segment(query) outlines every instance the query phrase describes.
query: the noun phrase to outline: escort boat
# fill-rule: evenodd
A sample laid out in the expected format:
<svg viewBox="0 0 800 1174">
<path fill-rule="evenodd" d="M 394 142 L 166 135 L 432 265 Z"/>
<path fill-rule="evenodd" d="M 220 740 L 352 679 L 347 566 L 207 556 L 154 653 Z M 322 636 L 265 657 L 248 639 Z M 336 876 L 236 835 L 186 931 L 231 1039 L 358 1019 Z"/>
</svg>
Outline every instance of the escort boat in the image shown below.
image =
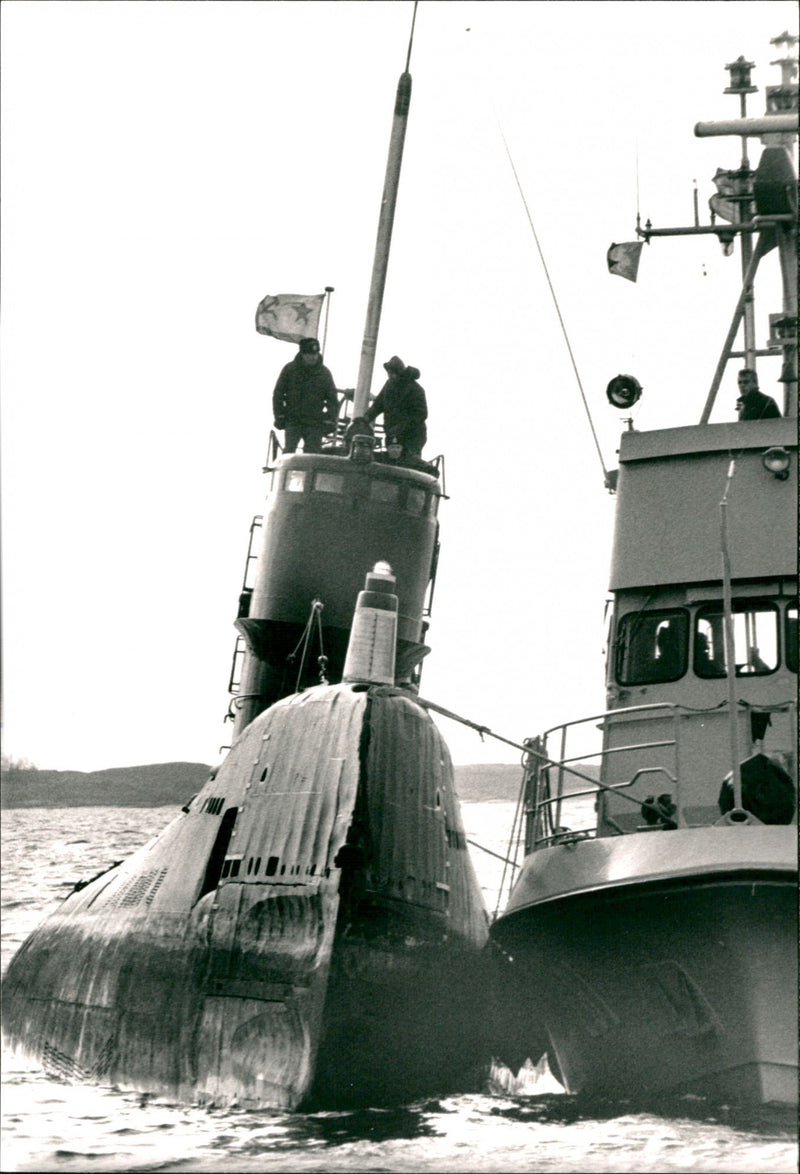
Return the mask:
<svg viewBox="0 0 800 1174">
<path fill-rule="evenodd" d="M 718 172 L 711 224 L 658 230 L 648 221 L 632 246 L 612 246 L 608 267 L 631 262 L 643 245 L 662 237 L 708 234 L 741 249 L 743 280 L 729 332 L 698 422 L 644 433 L 629 427 L 621 436 L 618 471 L 610 473 L 608 488 L 616 491 L 606 712 L 567 722 L 527 741 L 524 760 L 522 866 L 491 936 L 499 955 L 511 1063 L 537 1056 L 542 1026 L 546 1028 L 551 1066 L 569 1092 L 620 1098 L 668 1090 L 755 1103 L 797 1101 L 797 540 L 797 186 L 792 151 L 797 129 L 797 61 L 786 57 L 781 85 L 768 87 L 766 115 L 747 118 L 751 62 L 732 62 L 728 89 L 741 103 L 739 119 L 697 124 L 696 136 L 737 136 L 745 154 L 738 169 Z M 739 386 L 746 392 L 756 368 L 773 371 L 779 404 L 745 395 L 739 420 L 709 422 L 718 389 L 732 362 L 747 372 Z M 770 318 L 767 345 L 756 343 L 753 292 L 755 275 L 769 254 L 782 275 L 783 305 Z M 642 393 L 635 376 L 613 378 L 606 393 L 614 406 L 628 411 Z M 748 142 L 765 144 L 754 170 L 747 159 Z M 785 34 L 775 42 L 795 46 L 798 39 Z"/>
</svg>

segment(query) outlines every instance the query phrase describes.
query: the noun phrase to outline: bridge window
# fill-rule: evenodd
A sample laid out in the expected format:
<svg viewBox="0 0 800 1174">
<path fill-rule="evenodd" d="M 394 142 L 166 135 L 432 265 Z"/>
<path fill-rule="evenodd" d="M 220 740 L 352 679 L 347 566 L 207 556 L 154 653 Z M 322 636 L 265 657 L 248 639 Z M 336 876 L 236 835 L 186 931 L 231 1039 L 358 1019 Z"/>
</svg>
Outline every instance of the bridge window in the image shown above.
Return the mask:
<svg viewBox="0 0 800 1174">
<path fill-rule="evenodd" d="M 301 493 L 305 490 L 306 474 L 306 470 L 291 469 L 287 471 L 285 481 L 285 490 L 288 492 L 297 492 Z"/>
<path fill-rule="evenodd" d="M 628 685 L 665 682 L 677 680 L 686 673 L 688 646 L 688 614 L 681 610 L 630 613 L 622 617 L 619 623 L 616 648 L 616 673 L 619 684 Z"/>
<path fill-rule="evenodd" d="M 763 675 L 774 671 L 778 663 L 778 613 L 775 605 L 765 601 L 738 599 L 733 601 L 734 654 L 737 676 Z M 724 678 L 726 670 L 723 603 L 717 602 L 703 607 L 698 611 L 695 624 L 694 653 L 694 669 L 698 676 L 706 678 Z"/>
<path fill-rule="evenodd" d="M 796 673 L 798 669 L 798 604 L 790 604 L 787 609 L 785 620 L 785 663 L 790 670 Z"/>
</svg>

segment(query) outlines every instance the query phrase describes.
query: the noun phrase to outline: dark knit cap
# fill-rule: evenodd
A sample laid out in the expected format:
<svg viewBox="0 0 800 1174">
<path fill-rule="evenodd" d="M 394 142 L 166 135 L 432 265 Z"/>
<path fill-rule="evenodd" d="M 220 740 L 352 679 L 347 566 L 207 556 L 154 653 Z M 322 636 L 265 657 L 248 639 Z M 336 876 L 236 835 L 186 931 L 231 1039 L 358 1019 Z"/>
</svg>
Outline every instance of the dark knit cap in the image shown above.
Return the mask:
<svg viewBox="0 0 800 1174">
<path fill-rule="evenodd" d="M 299 353 L 304 354 L 318 354 L 320 351 L 319 341 L 315 338 L 302 338 L 299 343 Z"/>
<path fill-rule="evenodd" d="M 398 374 L 405 370 L 405 363 L 396 355 L 390 358 L 387 362 L 383 364 L 385 370 L 390 373 L 396 373 Z"/>
</svg>

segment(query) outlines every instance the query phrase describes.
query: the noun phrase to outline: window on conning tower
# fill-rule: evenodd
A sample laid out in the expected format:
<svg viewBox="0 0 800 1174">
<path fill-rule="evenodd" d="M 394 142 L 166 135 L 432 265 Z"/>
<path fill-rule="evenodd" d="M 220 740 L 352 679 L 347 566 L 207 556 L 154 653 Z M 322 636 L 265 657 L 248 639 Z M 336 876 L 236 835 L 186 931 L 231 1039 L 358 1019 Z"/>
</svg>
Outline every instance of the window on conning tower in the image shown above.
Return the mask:
<svg viewBox="0 0 800 1174">
<path fill-rule="evenodd" d="M 398 501 L 399 495 L 399 484 L 386 480 L 377 479 L 371 482 L 370 489 L 370 496 L 372 501 L 382 504 L 394 504 Z"/>
<path fill-rule="evenodd" d="M 314 490 L 318 492 L 334 494 L 342 494 L 344 490 L 344 478 L 343 474 L 339 473 L 322 472 L 318 471 L 315 475 L 314 480 Z"/>
<path fill-rule="evenodd" d="M 286 473 L 284 486 L 287 492 L 291 492 L 300 493 L 304 492 L 306 483 L 306 471 L 302 470 L 290 469 Z"/>
<path fill-rule="evenodd" d="M 422 514 L 425 506 L 426 494 L 424 490 L 417 489 L 412 487 L 408 489 L 405 508 L 408 513 L 416 515 Z"/>
</svg>

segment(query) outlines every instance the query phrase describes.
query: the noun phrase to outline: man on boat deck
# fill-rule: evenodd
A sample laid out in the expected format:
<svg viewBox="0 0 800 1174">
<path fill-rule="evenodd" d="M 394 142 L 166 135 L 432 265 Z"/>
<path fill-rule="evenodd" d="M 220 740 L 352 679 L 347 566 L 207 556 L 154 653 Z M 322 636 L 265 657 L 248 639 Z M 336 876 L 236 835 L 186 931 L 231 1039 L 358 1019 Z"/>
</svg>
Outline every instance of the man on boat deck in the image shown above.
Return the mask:
<svg viewBox="0 0 800 1174">
<path fill-rule="evenodd" d="M 781 413 L 774 399 L 761 392 L 758 386 L 758 377 L 754 370 L 746 368 L 738 373 L 738 384 L 740 395 L 737 402 L 738 417 L 740 421 L 773 418 L 781 417 Z"/>
<path fill-rule="evenodd" d="M 323 365 L 317 338 L 304 338 L 300 340 L 298 353 L 292 361 L 283 367 L 276 383 L 273 396 L 274 427 L 285 431 L 285 452 L 295 452 L 302 438 L 305 453 L 321 453 L 323 436 L 335 428 L 338 412 L 338 401 L 333 378 L 328 368 Z"/>
<path fill-rule="evenodd" d="M 387 448 L 391 448 L 393 443 L 402 447 L 401 459 L 406 457 L 419 458 L 427 438 L 426 422 L 427 414 L 427 404 L 424 390 L 417 381 L 421 372 L 416 367 L 406 366 L 398 356 L 394 356 L 383 365 L 388 374 L 388 380 L 365 414 L 364 419 L 368 424 L 383 412 Z"/>
</svg>

